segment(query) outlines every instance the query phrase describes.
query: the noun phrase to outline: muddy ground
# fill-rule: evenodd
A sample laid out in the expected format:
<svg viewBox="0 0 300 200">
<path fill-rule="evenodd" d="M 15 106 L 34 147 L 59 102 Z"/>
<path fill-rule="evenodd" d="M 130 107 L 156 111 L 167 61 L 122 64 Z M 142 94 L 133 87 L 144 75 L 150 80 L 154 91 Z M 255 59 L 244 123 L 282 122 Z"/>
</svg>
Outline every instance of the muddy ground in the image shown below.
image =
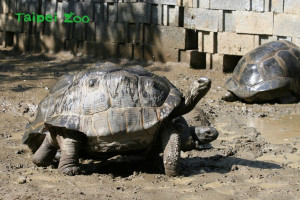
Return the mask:
<svg viewBox="0 0 300 200">
<path fill-rule="evenodd" d="M 183 91 L 187 90 L 192 81 L 198 76 L 206 76 L 212 79 L 212 88 L 200 103 L 194 111 L 185 116 L 191 125 L 201 125 L 201 109 L 206 113 L 212 125 L 216 127 L 220 134 L 219 138 L 210 145 L 203 146 L 201 151 L 194 150 L 181 153 L 182 161 L 182 176 L 173 178 L 168 177 L 163 174 L 162 167 L 159 162 L 146 162 L 138 160 L 128 160 L 118 157 L 109 161 L 103 162 L 92 160 L 81 160 L 81 166 L 86 171 L 84 175 L 70 177 L 59 174 L 55 164 L 47 168 L 36 167 L 31 161 L 32 154 L 28 148 L 22 144 L 21 140 L 26 124 L 35 118 L 35 112 L 38 104 L 48 93 L 60 76 L 69 71 L 81 70 L 95 64 L 98 60 L 73 56 L 68 53 L 60 53 L 56 55 L 49 55 L 33 54 L 21 55 L 2 49 L 0 53 L 0 148 L 0 199 L 171 199 L 263 199 L 300 199 L 300 108 L 300 104 L 278 104 L 250 105 L 239 102 L 229 103 L 220 100 L 221 96 L 225 91 L 223 87 L 225 80 L 231 75 L 221 73 L 211 70 L 195 70 L 181 64 L 140 62 L 144 67 L 160 75 L 164 75 Z M 134 64 L 123 60 L 112 60 L 116 62 Z"/>
</svg>

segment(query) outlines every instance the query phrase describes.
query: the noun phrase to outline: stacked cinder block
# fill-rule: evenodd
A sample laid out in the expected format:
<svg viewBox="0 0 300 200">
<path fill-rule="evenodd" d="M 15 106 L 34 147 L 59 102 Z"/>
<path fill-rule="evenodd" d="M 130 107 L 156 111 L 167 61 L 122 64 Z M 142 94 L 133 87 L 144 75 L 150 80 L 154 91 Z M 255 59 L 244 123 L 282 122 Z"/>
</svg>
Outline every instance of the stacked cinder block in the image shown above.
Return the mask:
<svg viewBox="0 0 300 200">
<path fill-rule="evenodd" d="M 0 4 L 0 45 L 13 45 L 22 51 L 32 50 L 56 52 L 62 50 L 70 50 L 76 53 L 81 52 L 86 55 L 101 57 L 124 57 L 132 59 L 142 59 L 166 62 L 184 62 L 196 68 L 205 68 L 228 71 L 232 69 L 240 57 L 257 46 L 273 40 L 286 39 L 300 45 L 300 0 L 2 0 Z M 43 23 L 18 21 L 15 13 L 21 12 L 57 16 L 57 22 L 41 22 Z M 72 12 L 79 17 L 88 16 L 89 23 L 64 23 L 65 15 Z"/>
<path fill-rule="evenodd" d="M 217 68 L 222 65 L 224 71 L 229 70 L 234 67 L 239 57 L 256 47 L 260 45 L 273 40 L 286 39 L 300 45 L 300 0 L 188 0 L 182 2 L 185 7 L 184 14 L 184 27 L 198 30 L 198 51 L 206 53 L 206 64 L 207 68 Z"/>
</svg>

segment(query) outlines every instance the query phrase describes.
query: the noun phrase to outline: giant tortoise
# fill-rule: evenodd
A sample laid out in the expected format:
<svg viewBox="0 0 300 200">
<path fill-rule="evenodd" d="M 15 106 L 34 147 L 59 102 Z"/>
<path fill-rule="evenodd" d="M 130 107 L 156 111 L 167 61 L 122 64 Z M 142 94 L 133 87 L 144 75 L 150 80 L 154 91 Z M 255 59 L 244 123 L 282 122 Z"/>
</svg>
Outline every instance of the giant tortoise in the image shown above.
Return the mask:
<svg viewBox="0 0 300 200">
<path fill-rule="evenodd" d="M 239 99 L 251 103 L 255 102 L 260 103 L 274 101 L 283 102 L 295 102 L 300 96 L 300 48 L 288 41 L 284 40 L 280 40 L 267 43 L 256 48 L 245 55 L 238 63 L 233 72 L 232 77 L 227 80 L 226 85 L 227 90 L 229 91 L 222 99 L 226 101 L 234 101 Z"/>
<path fill-rule="evenodd" d="M 163 151 L 163 161 L 166 175 L 173 176 L 178 175 L 179 171 L 181 143 L 180 133 L 181 129 L 178 125 L 184 124 L 180 127 L 186 127 L 184 118 L 181 116 L 191 111 L 210 88 L 211 84 L 210 78 L 201 77 L 192 84 L 190 90 L 185 97 L 175 86 L 164 77 L 156 75 L 147 71 L 140 66 L 134 66 L 125 68 L 110 63 L 106 63 L 97 68 L 82 71 L 76 74 L 69 74 L 62 77 L 56 84 L 49 94 L 39 105 L 36 120 L 27 126 L 22 142 L 26 144 L 34 151 L 33 162 L 39 166 L 48 166 L 52 161 L 58 149 L 62 150 L 58 168 L 60 172 L 70 175 L 80 174 L 79 157 L 81 153 L 94 157 L 109 157 L 118 154 L 129 154 L 142 153 L 146 155 L 155 152 Z M 211 127 L 207 132 L 208 140 L 201 138 L 202 130 L 192 131 L 194 140 L 198 136 L 202 142 L 208 142 L 215 139 L 219 134 Z"/>
</svg>

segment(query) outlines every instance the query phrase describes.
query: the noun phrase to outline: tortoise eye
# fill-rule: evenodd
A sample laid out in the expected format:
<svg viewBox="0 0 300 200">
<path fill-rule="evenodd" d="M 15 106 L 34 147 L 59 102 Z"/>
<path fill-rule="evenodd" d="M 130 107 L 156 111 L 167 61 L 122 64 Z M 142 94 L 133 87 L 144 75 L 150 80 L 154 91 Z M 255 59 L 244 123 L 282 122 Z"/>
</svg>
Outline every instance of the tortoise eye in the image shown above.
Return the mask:
<svg viewBox="0 0 300 200">
<path fill-rule="evenodd" d="M 92 79 L 90 80 L 89 81 L 89 87 L 93 87 L 95 84 L 97 80 L 96 79 Z"/>
</svg>

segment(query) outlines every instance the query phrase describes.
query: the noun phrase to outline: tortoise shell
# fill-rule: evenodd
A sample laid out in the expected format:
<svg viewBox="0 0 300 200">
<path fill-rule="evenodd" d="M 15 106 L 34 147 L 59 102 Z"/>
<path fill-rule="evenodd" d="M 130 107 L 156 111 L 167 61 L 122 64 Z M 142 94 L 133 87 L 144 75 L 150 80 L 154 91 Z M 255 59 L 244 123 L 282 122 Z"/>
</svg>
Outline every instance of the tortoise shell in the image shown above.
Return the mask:
<svg viewBox="0 0 300 200">
<path fill-rule="evenodd" d="M 292 43 L 285 40 L 278 41 L 275 41 L 262 45 L 251 51 L 241 58 L 234 70 L 232 77 L 227 80 L 226 85 L 227 89 L 238 97 L 247 101 L 262 100 L 270 100 L 278 98 L 283 95 L 286 95 L 286 92 L 289 92 L 296 97 L 300 97 L 300 48 Z"/>
<path fill-rule="evenodd" d="M 183 96 L 181 92 L 164 77 L 158 76 L 145 70 L 140 66 L 136 66 L 127 68 L 123 68 L 110 64 L 105 64 L 97 68 L 86 70 L 74 75 L 66 75 L 61 78 L 54 87 L 49 94 L 38 106 L 38 113 L 35 121 L 28 126 L 23 138 L 23 142 L 29 144 L 29 138 L 35 134 L 41 134 L 42 130 L 57 131 L 62 131 L 66 130 L 70 131 L 80 132 L 86 135 L 88 140 L 88 151 L 104 152 L 146 149 L 152 141 L 160 124 L 180 103 Z"/>
</svg>

